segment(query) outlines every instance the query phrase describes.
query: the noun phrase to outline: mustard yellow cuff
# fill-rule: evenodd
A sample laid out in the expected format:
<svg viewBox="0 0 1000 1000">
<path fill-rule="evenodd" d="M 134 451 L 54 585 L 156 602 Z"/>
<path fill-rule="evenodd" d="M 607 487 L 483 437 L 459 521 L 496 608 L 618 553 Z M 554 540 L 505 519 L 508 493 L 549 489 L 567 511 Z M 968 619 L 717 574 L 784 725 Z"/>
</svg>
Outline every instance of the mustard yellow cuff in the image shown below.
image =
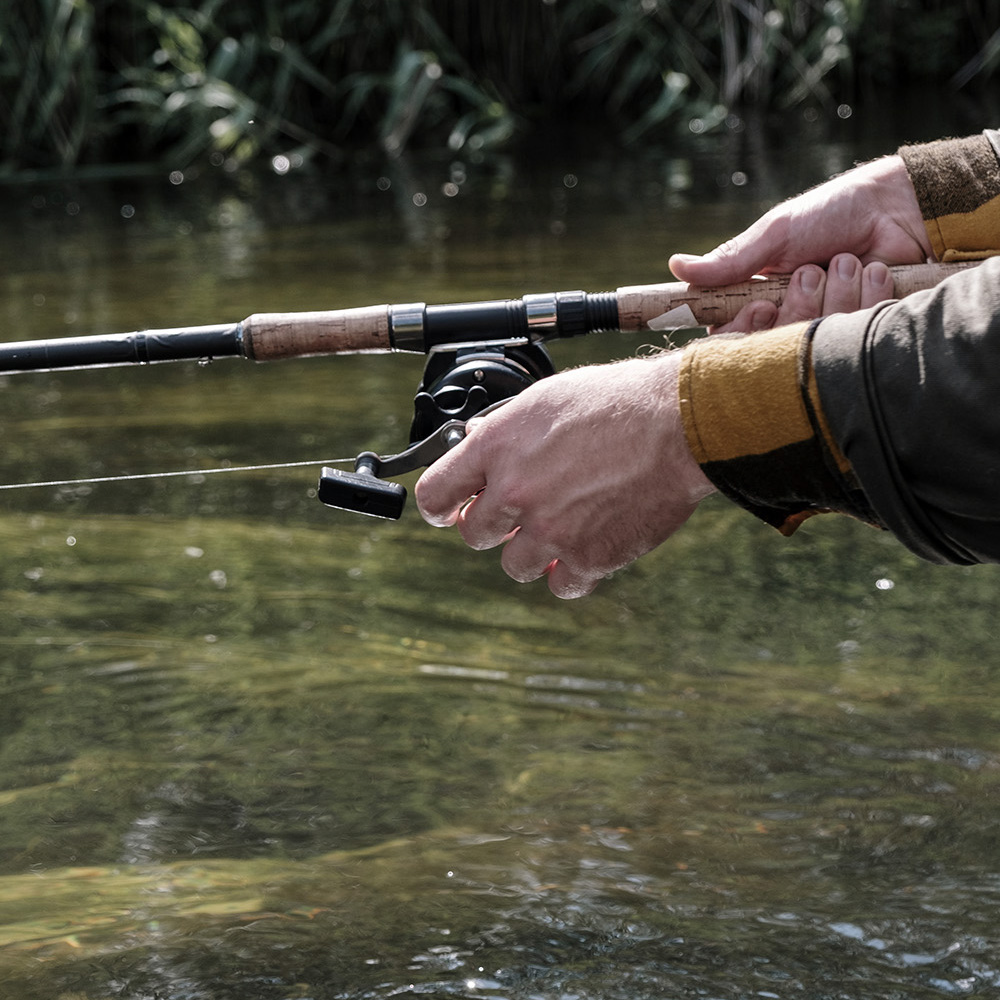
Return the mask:
<svg viewBox="0 0 1000 1000">
<path fill-rule="evenodd" d="M 799 372 L 801 346 L 808 324 L 800 323 L 770 331 L 735 337 L 717 336 L 697 340 L 685 349 L 679 380 L 679 399 L 686 436 L 693 455 L 700 464 L 729 461 L 753 455 L 762 455 L 812 437 L 813 430 L 801 391 Z"/>
<path fill-rule="evenodd" d="M 685 348 L 679 379 L 679 401 L 687 442 L 705 474 L 721 492 L 784 534 L 791 534 L 809 515 L 836 510 L 874 523 L 867 504 L 823 414 L 811 357 L 816 322 L 795 324 L 771 331 L 734 337 L 716 336 L 697 341 Z"/>
</svg>

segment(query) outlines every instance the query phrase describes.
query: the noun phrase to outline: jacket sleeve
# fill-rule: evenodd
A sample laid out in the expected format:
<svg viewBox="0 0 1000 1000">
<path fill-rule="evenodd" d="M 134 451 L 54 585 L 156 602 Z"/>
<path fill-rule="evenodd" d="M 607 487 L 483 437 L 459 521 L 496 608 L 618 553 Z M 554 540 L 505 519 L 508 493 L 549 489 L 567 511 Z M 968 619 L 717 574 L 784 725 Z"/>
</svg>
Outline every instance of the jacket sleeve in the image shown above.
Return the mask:
<svg viewBox="0 0 1000 1000">
<path fill-rule="evenodd" d="M 1000 263 L 999 259 L 953 277 L 935 289 L 869 309 L 760 334 L 707 338 L 689 345 L 681 362 L 680 404 L 689 445 L 706 474 L 723 493 L 787 535 L 812 514 L 836 510 L 894 532 L 911 550 L 932 561 L 959 563 L 1000 561 L 1000 384 Z M 1000 252 L 1000 180 L 994 132 L 966 139 L 944 141 L 902 151 L 937 255 L 951 259 L 970 259 Z M 973 175 L 975 191 L 963 201 L 959 194 Z M 956 190 L 954 199 L 943 196 L 949 184 Z"/>
<path fill-rule="evenodd" d="M 1000 357 L 1000 258 L 994 258 L 967 272 L 955 275 L 934 289 L 861 313 L 830 316 L 815 326 L 811 347 L 813 373 L 825 418 L 879 522 L 918 555 L 935 562 L 965 564 L 1000 561 Z"/>
</svg>

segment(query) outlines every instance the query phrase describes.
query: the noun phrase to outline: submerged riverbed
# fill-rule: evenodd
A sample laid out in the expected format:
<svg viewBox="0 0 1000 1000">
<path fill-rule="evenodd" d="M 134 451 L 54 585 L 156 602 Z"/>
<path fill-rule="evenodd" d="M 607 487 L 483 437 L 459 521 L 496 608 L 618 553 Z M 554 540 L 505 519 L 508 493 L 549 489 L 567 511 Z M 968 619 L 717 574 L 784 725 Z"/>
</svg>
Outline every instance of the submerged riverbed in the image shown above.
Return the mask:
<svg viewBox="0 0 1000 1000">
<path fill-rule="evenodd" d="M 426 527 L 411 506 L 396 524 L 324 509 L 314 496 L 322 462 L 405 445 L 422 358 L 397 356 L 179 365 L 5 377 L 0 385 L 0 481 L 8 484 L 185 470 L 184 477 L 0 491 L 0 995 L 29 999 L 290 1000 L 416 996 L 528 1000 L 794 997 L 899 998 L 987 995 L 1000 986 L 998 798 L 1000 743 L 995 570 L 922 565 L 889 538 L 846 520 L 815 518 L 788 541 L 721 500 L 708 502 L 678 537 L 575 603 L 507 580 L 494 553 L 471 553 L 453 533 Z M 221 322 L 258 312 L 411 301 L 443 302 L 663 280 L 671 251 L 707 249 L 757 216 L 763 205 L 887 147 L 883 136 L 811 136 L 805 125 L 794 156 L 762 157 L 762 138 L 739 133 L 664 153 L 595 158 L 568 147 L 541 158 L 384 164 L 343 175 L 171 176 L 111 184 L 50 182 L 0 191 L 8 224 L 0 240 L 0 308 L 6 340 Z M 633 354 L 650 338 L 603 334 L 552 346 L 557 368 Z M 301 461 L 306 468 L 203 475 L 198 469 Z"/>
</svg>

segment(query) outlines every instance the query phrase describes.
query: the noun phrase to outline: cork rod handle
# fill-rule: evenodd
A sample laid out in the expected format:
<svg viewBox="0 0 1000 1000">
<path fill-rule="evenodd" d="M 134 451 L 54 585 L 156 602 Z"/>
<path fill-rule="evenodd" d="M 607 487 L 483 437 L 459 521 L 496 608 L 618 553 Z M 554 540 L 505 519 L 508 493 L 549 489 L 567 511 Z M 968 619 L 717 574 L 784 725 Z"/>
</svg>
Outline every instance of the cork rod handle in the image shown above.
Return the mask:
<svg viewBox="0 0 1000 1000">
<path fill-rule="evenodd" d="M 723 324 L 734 319 L 740 309 L 752 301 L 765 300 L 781 306 L 788 288 L 791 275 L 774 275 L 723 287 L 697 287 L 682 282 L 622 287 L 617 290 L 620 330 L 628 332 L 648 330 L 671 330 Z M 932 287 L 952 274 L 977 265 L 979 261 L 952 263 L 930 263 L 890 267 L 895 289 L 894 297 L 901 298 L 920 290 Z"/>
<path fill-rule="evenodd" d="M 373 306 L 330 311 L 253 314 L 240 324 L 244 356 L 257 361 L 267 361 L 285 358 L 354 353 L 385 353 L 392 350 L 389 326 L 389 305 Z"/>
</svg>

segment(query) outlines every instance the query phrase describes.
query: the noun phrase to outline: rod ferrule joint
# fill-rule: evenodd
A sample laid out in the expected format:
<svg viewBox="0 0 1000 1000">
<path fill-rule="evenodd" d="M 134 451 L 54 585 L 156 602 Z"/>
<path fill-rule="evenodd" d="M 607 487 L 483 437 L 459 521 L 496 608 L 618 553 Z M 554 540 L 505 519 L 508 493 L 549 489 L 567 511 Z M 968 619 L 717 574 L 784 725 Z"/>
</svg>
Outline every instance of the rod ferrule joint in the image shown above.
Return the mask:
<svg viewBox="0 0 1000 1000">
<path fill-rule="evenodd" d="M 410 351 L 422 353 L 426 350 L 425 335 L 425 325 L 426 305 L 421 302 L 390 305 L 389 316 L 391 341 L 394 349 L 401 351 Z"/>
<path fill-rule="evenodd" d="M 558 323 L 557 296 L 555 293 L 526 294 L 522 299 L 525 309 L 525 315 L 530 339 L 535 339 L 539 334 L 542 338 L 556 330 Z"/>
</svg>

